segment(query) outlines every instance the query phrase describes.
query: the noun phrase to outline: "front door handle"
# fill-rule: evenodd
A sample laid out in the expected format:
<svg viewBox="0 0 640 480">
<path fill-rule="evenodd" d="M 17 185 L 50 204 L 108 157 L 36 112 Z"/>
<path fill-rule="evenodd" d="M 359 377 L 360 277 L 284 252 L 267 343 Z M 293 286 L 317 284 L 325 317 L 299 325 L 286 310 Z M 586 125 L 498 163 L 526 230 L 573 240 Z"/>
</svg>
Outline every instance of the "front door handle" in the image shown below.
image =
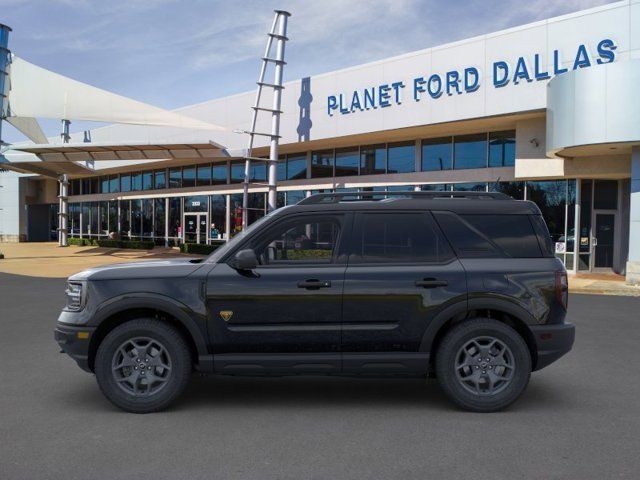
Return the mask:
<svg viewBox="0 0 640 480">
<path fill-rule="evenodd" d="M 303 288 L 307 289 L 314 290 L 322 288 L 331 288 L 331 281 L 322 281 L 315 279 L 308 279 L 310 280 L 300 281 L 297 283 L 298 288 Z"/>
<path fill-rule="evenodd" d="M 448 285 L 448 282 L 443 280 L 439 280 L 432 278 L 424 278 L 426 279 L 418 280 L 414 283 L 417 287 L 430 288 L 444 287 Z"/>
</svg>

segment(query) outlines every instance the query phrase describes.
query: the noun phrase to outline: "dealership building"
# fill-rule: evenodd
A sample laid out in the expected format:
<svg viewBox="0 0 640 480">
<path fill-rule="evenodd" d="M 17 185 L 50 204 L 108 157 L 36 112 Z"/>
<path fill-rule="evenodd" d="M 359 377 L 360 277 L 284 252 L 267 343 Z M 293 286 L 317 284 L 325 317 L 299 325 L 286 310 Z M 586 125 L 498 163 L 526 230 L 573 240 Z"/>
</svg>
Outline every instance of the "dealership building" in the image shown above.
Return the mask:
<svg viewBox="0 0 640 480">
<path fill-rule="evenodd" d="M 292 204 L 313 193 L 404 190 L 504 192 L 517 199 L 530 199 L 539 205 L 555 243 L 556 254 L 572 273 L 611 272 L 626 275 L 629 281 L 640 282 L 640 0 L 628 0 L 283 84 L 278 171 L 278 205 Z M 141 125 L 113 125 L 71 135 L 67 144 L 55 137 L 46 143 L 15 144 L 5 151 L 0 179 L 0 234 L 4 240 L 45 241 L 56 239 L 59 175 L 69 175 L 69 236 L 106 239 L 112 232 L 135 239 L 150 239 L 161 245 L 189 242 L 208 243 L 234 235 L 242 227 L 242 186 L 247 136 L 233 132 L 248 129 L 256 92 L 248 92 L 181 108 L 174 113 L 225 127 L 224 131 Z M 266 214 L 266 163 L 253 162 L 249 204 L 249 221 Z M 268 156 L 269 137 L 257 141 L 253 156 Z M 255 130 L 270 132 L 271 118 L 265 115 Z"/>
</svg>

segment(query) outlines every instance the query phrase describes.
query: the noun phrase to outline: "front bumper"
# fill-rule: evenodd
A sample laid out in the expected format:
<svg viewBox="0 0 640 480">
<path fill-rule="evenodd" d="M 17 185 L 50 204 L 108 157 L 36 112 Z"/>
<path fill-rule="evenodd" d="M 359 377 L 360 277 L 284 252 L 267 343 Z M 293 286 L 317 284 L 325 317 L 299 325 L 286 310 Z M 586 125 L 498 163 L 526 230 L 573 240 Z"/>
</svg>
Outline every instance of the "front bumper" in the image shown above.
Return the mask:
<svg viewBox="0 0 640 480">
<path fill-rule="evenodd" d="M 534 370 L 539 370 L 549 365 L 570 351 L 574 343 L 575 335 L 575 326 L 570 323 L 563 323 L 565 324 L 532 326 L 531 329 L 536 343 L 537 351 L 537 361 Z"/>
<path fill-rule="evenodd" d="M 88 372 L 91 372 L 88 360 L 89 347 L 91 339 L 95 331 L 95 327 L 78 326 L 60 323 L 58 323 L 54 331 L 54 337 L 63 352 L 69 355 L 77 363 L 79 367 Z"/>
</svg>

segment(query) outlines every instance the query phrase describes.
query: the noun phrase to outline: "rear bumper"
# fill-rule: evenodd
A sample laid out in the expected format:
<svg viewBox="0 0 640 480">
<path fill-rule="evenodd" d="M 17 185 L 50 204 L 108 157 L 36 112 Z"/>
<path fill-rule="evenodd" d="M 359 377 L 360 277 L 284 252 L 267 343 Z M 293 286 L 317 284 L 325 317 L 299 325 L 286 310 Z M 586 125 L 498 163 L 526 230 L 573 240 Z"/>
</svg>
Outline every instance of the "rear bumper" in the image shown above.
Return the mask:
<svg viewBox="0 0 640 480">
<path fill-rule="evenodd" d="M 531 329 L 535 339 L 537 350 L 537 361 L 534 370 L 539 370 L 549 365 L 570 351 L 574 343 L 575 335 L 575 325 L 568 323 L 563 324 L 532 326 Z"/>
<path fill-rule="evenodd" d="M 54 337 L 63 352 L 69 355 L 77 363 L 79 367 L 88 372 L 91 372 L 88 362 L 88 356 L 90 340 L 93 335 L 95 328 L 83 326 L 75 326 L 66 324 L 58 323 L 54 331 Z"/>
</svg>

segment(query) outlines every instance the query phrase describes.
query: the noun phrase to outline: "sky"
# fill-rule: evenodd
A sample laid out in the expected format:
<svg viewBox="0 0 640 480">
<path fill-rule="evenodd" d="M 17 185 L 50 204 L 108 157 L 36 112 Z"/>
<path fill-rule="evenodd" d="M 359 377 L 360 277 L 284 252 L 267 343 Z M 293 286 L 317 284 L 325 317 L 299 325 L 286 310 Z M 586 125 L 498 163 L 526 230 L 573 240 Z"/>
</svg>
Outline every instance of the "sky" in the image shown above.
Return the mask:
<svg viewBox="0 0 640 480">
<path fill-rule="evenodd" d="M 254 89 L 274 8 L 291 11 L 286 54 L 285 81 L 326 72 L 467 38 L 608 3 L 602 0 L 236 0 L 0 0 L 0 22 L 12 28 L 9 47 L 12 52 L 30 62 L 77 80 L 160 107 L 171 109 Z M 19 132 L 3 121 L 2 134 L 4 142 L 25 140 Z M 41 121 L 46 135 L 57 135 L 60 130 L 59 121 Z M 71 131 L 79 131 L 94 125 L 86 122 L 73 122 Z"/>
</svg>

